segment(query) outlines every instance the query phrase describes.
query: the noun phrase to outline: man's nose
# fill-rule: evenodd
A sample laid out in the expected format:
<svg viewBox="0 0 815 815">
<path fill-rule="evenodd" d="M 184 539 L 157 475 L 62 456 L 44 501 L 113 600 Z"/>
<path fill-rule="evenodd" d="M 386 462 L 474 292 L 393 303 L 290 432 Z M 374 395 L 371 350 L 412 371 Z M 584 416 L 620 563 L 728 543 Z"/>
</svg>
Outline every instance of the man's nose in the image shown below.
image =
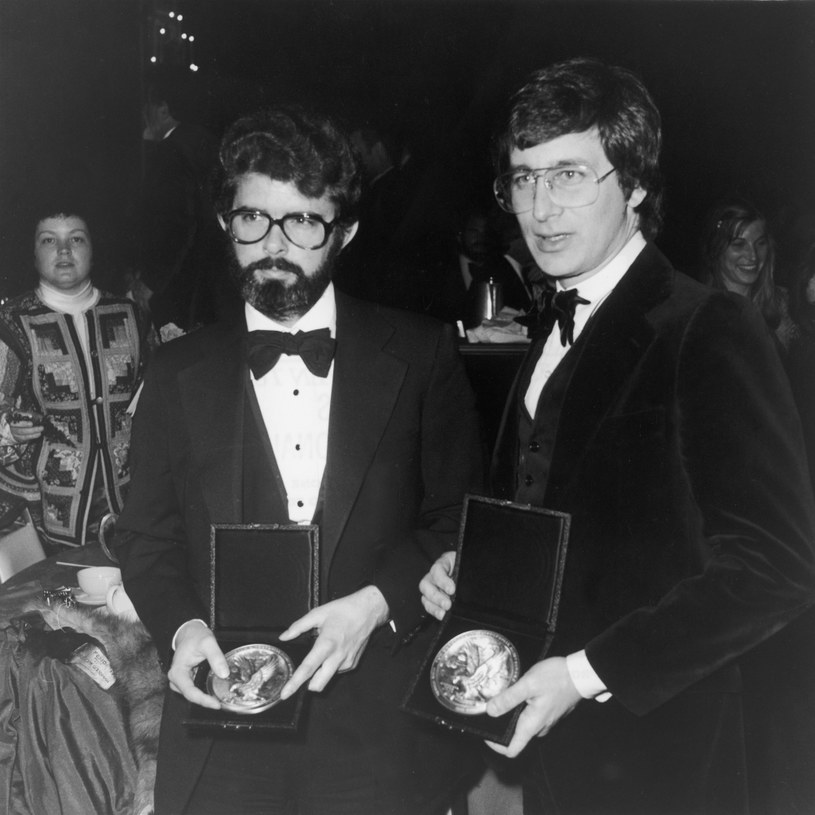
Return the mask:
<svg viewBox="0 0 815 815">
<path fill-rule="evenodd" d="M 560 212 L 562 208 L 555 204 L 552 200 L 548 186 L 543 178 L 539 178 L 535 184 L 533 202 L 533 217 L 539 221 L 543 221 L 555 213 Z"/>
<path fill-rule="evenodd" d="M 266 253 L 272 255 L 277 255 L 285 252 L 288 247 L 288 241 L 282 229 L 282 226 L 278 224 L 272 224 L 270 231 L 263 240 L 263 248 Z"/>
<path fill-rule="evenodd" d="M 58 241 L 58 252 L 63 253 L 70 252 L 72 247 L 69 240 Z"/>
</svg>

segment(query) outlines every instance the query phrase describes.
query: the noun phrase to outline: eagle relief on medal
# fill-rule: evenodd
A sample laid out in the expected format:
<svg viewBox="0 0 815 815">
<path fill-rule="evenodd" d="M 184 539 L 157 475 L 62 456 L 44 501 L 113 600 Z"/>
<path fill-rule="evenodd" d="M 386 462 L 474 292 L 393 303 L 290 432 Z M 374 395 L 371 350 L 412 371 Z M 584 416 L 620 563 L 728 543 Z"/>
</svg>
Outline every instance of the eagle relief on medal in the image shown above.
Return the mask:
<svg viewBox="0 0 815 815">
<path fill-rule="evenodd" d="M 449 640 L 438 652 L 431 666 L 430 679 L 434 695 L 443 706 L 455 712 L 466 715 L 476 715 L 485 713 L 488 700 L 519 679 L 520 661 L 514 645 L 504 636 L 488 630 L 470 630 L 462 633 Z"/>
<path fill-rule="evenodd" d="M 280 701 L 280 692 L 294 671 L 294 666 L 290 657 L 279 648 L 266 644 L 243 645 L 225 654 L 229 670 L 229 676 L 224 680 L 210 671 L 207 681 L 208 692 L 220 701 L 223 709 L 236 713 L 254 714 L 268 709 Z"/>
</svg>

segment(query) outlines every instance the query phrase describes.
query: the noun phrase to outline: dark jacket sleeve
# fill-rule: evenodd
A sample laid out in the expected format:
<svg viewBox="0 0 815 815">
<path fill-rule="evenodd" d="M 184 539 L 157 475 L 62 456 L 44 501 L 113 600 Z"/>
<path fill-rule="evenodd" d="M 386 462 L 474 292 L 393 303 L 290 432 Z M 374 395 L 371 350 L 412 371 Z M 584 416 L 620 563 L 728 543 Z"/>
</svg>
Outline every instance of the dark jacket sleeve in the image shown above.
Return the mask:
<svg viewBox="0 0 815 815">
<path fill-rule="evenodd" d="M 420 450 L 422 499 L 415 530 L 411 536 L 389 549 L 379 566 L 374 581 L 387 600 L 391 615 L 400 633 L 409 630 L 419 622 L 422 614 L 418 584 L 434 561 L 445 551 L 455 549 L 464 494 L 483 492 L 483 468 L 484 458 L 474 395 L 458 352 L 451 326 L 440 327 L 420 409 L 421 420 L 418 439 Z"/>
<path fill-rule="evenodd" d="M 686 492 L 690 534 L 681 545 L 700 554 L 701 571 L 690 570 L 668 592 L 617 620 L 587 644 L 588 660 L 618 700 L 635 713 L 645 713 L 727 664 L 780 629 L 815 600 L 815 522 L 799 420 L 780 361 L 760 317 L 743 301 L 722 297 L 705 298 L 678 331 L 671 371 L 661 373 L 672 382 L 672 410 L 678 466 L 677 484 L 642 484 L 641 513 L 660 513 L 660 502 L 648 498 L 662 491 Z M 681 556 L 665 549 L 665 563 Z M 654 538 L 653 547 L 665 546 L 665 541 Z M 654 529 L 659 529 L 660 518 L 653 518 Z"/>
<path fill-rule="evenodd" d="M 181 414 L 180 406 L 174 395 L 172 370 L 165 356 L 159 352 L 148 367 L 134 419 L 131 445 L 132 477 L 127 502 L 117 523 L 115 546 L 122 570 L 125 587 L 142 621 L 150 632 L 162 661 L 169 659 L 173 634 L 183 622 L 196 618 L 207 619 L 208 614 L 201 602 L 190 577 L 187 556 L 187 538 L 182 507 L 178 504 L 179 487 L 174 476 L 170 450 L 185 440 L 172 427 L 172 417 Z"/>
</svg>

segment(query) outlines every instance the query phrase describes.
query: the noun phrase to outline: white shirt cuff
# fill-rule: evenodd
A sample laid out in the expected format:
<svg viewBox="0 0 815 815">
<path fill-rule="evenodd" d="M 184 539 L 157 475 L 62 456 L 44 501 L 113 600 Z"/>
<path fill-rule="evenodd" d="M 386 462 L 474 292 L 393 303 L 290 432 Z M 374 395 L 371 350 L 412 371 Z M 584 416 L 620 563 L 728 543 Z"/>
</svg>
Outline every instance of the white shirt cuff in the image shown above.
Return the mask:
<svg viewBox="0 0 815 815">
<path fill-rule="evenodd" d="M 172 640 L 171 645 L 172 650 L 176 650 L 176 640 L 182 628 L 192 622 L 199 622 L 206 627 L 209 625 L 202 619 L 194 618 L 183 623 L 176 631 L 174 635 Z"/>
<path fill-rule="evenodd" d="M 566 657 L 567 670 L 574 685 L 580 695 L 586 699 L 594 699 L 599 702 L 604 702 L 611 698 L 611 694 L 594 670 L 588 660 L 585 649 L 571 654 Z"/>
</svg>

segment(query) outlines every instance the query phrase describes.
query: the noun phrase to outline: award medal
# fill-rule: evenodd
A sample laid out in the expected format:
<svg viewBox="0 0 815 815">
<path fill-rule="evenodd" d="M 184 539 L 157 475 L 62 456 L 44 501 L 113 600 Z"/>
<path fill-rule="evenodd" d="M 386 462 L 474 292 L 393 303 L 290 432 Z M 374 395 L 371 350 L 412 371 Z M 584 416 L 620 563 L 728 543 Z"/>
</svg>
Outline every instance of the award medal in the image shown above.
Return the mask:
<svg viewBox="0 0 815 815">
<path fill-rule="evenodd" d="M 434 695 L 443 706 L 457 713 L 468 715 L 485 714 L 487 701 L 516 681 L 520 673 L 520 660 L 514 645 L 504 636 L 488 630 L 471 630 L 458 635 L 446 643 L 438 652 L 431 666 L 430 679 Z"/>
<path fill-rule="evenodd" d="M 294 671 L 293 662 L 285 652 L 274 646 L 266 644 L 251 644 L 234 649 L 225 655 L 230 672 L 228 679 L 222 679 L 210 671 L 207 681 L 208 692 L 220 701 L 223 709 L 236 713 L 254 714 L 268 709 L 280 701 L 280 692 Z"/>
</svg>

